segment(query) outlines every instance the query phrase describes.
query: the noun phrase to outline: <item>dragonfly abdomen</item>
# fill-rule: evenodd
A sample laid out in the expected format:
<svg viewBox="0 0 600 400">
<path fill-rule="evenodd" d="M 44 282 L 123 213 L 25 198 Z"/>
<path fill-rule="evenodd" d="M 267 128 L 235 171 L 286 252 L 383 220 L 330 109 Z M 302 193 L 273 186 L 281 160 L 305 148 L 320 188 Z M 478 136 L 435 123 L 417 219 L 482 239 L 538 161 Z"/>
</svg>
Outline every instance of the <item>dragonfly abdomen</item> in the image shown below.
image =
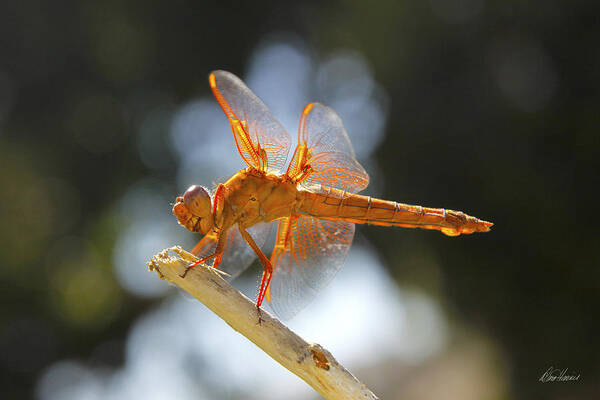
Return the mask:
<svg viewBox="0 0 600 400">
<path fill-rule="evenodd" d="M 428 229 L 438 230 L 447 235 L 452 236 L 488 231 L 492 224 L 461 212 L 442 208 L 433 208 L 404 204 L 351 193 L 333 188 L 325 187 L 317 191 L 302 191 L 303 200 L 299 211 L 308 214 L 321 218 L 328 219 L 342 220 L 353 223 Z"/>
</svg>

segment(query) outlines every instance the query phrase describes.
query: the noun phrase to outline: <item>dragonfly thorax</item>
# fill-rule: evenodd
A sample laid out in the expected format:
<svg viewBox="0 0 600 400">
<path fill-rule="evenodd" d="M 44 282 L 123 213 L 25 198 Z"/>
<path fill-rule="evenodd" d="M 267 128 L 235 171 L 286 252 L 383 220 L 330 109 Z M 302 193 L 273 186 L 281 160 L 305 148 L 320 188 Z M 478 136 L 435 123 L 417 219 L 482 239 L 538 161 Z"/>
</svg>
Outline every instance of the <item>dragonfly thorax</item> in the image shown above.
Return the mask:
<svg viewBox="0 0 600 400">
<path fill-rule="evenodd" d="M 269 222 L 291 214 L 296 209 L 297 195 L 296 184 L 284 180 L 282 176 L 276 174 L 264 173 L 255 170 L 247 169 L 238 172 L 224 184 L 226 188 L 225 194 L 226 202 L 236 215 L 235 220 L 242 223 L 246 228 L 260 222 Z"/>
</svg>

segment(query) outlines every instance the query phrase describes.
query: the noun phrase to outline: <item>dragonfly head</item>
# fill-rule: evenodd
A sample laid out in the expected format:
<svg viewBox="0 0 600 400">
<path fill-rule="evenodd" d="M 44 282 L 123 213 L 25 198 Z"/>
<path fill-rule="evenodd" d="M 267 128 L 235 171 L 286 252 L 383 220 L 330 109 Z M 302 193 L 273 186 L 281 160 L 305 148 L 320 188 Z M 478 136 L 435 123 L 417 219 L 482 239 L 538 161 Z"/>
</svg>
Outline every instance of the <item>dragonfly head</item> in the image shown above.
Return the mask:
<svg viewBox="0 0 600 400">
<path fill-rule="evenodd" d="M 187 189 L 183 196 L 177 197 L 176 202 L 173 208 L 173 212 L 178 219 L 179 223 L 191 231 L 206 234 L 213 228 L 214 222 L 214 218 L 212 212 L 211 198 L 207 190 L 201 186 L 193 185 Z"/>
</svg>

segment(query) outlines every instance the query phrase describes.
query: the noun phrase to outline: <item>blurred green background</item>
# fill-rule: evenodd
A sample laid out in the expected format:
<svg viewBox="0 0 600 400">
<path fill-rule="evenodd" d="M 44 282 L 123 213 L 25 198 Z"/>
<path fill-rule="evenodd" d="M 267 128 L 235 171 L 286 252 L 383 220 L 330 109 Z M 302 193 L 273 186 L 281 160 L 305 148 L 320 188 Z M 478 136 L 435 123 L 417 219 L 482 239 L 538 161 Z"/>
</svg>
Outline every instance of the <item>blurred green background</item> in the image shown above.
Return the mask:
<svg viewBox="0 0 600 400">
<path fill-rule="evenodd" d="M 484 387 L 475 398 L 596 398 L 600 392 L 600 350 L 598 312 L 600 246 L 595 208 L 600 155 L 600 3 L 592 1 L 493 1 L 487 0 L 255 2 L 38 1 L 0 2 L 0 376 L 3 398 L 46 398 L 38 380 L 57 362 L 68 359 L 109 372 L 126 363 L 126 341 L 134 322 L 166 300 L 163 293 L 147 297 L 125 289 L 115 275 L 115 252 L 138 215 L 125 194 L 135 185 L 171 200 L 190 184 L 209 182 L 181 180 L 178 154 L 168 142 L 173 111 L 195 98 L 208 95 L 207 73 L 224 68 L 244 78 L 252 55 L 266 40 L 296 43 L 315 65 L 339 50 L 359 55 L 383 92 L 377 103 L 385 112 L 381 140 L 365 164 L 374 181 L 367 193 L 411 204 L 458 209 L 495 223 L 491 234 L 455 238 L 414 230 L 359 227 L 360 241 L 368 242 L 399 286 L 420 289 L 438 303 L 452 331 L 449 349 L 457 351 L 456 363 L 445 364 L 442 356 L 398 372 L 406 378 L 435 367 L 438 374 L 425 375 L 425 386 L 445 388 L 468 358 L 459 350 L 476 341 L 492 354 L 490 382 L 465 379 L 464 386 Z M 426 398 L 401 391 L 391 365 L 372 365 L 371 389 L 387 398 Z M 166 200 L 160 216 L 168 223 L 161 246 L 176 244 L 182 236 Z M 538 382 L 550 366 L 581 375 L 577 382 Z M 151 245 L 138 259 L 149 259 L 155 250 Z M 222 177 L 242 166 L 234 164 Z M 149 275 L 139 263 L 139 275 Z M 295 81 L 293 70 L 284 79 Z M 201 152 L 202 140 L 192 145 Z"/>
</svg>

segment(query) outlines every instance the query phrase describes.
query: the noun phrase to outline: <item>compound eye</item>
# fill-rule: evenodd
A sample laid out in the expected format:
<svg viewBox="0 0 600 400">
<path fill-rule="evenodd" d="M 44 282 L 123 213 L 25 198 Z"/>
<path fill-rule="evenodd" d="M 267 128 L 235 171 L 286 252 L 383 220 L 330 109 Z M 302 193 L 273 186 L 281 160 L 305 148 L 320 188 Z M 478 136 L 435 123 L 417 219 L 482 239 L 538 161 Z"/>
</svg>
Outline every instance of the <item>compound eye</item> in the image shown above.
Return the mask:
<svg viewBox="0 0 600 400">
<path fill-rule="evenodd" d="M 186 191 L 183 196 L 183 201 L 186 206 L 191 213 L 196 216 L 200 217 L 204 217 L 211 214 L 211 200 L 210 196 L 208 192 L 203 186 L 194 185 L 189 187 Z"/>
</svg>

